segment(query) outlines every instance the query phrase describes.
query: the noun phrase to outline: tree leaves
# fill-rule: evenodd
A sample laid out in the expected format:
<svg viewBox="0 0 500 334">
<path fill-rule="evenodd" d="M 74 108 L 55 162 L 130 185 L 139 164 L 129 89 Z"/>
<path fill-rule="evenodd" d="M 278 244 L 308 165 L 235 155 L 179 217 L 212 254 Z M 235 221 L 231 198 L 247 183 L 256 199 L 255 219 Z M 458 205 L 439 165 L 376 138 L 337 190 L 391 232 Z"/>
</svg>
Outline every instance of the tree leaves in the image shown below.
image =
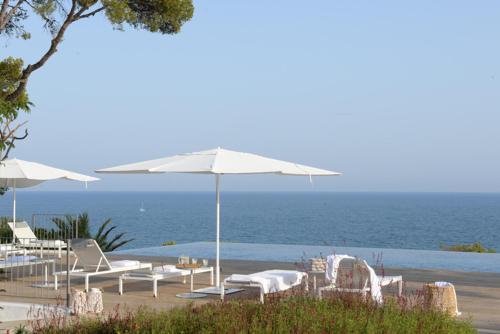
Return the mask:
<svg viewBox="0 0 500 334">
<path fill-rule="evenodd" d="M 111 234 L 117 227 L 116 225 L 110 225 L 112 222 L 111 218 L 106 219 L 99 227 L 96 233 L 92 236 L 90 229 L 90 223 L 88 213 L 84 212 L 76 218 L 70 215 L 66 215 L 64 219 L 58 218 L 53 218 L 52 221 L 59 229 L 59 235 L 65 238 L 72 238 L 76 237 L 81 238 L 93 238 L 98 244 L 103 252 L 110 252 L 134 240 L 135 239 L 122 240 L 126 233 L 124 232 L 116 234 L 111 240 L 108 240 Z"/>
<path fill-rule="evenodd" d="M 26 91 L 13 101 L 8 101 L 4 98 L 17 89 L 22 72 L 23 66 L 23 60 L 19 58 L 8 57 L 0 62 L 0 124 L 6 122 L 4 121 L 17 118 L 19 110 L 21 110 L 29 113 L 31 104 Z"/>
</svg>

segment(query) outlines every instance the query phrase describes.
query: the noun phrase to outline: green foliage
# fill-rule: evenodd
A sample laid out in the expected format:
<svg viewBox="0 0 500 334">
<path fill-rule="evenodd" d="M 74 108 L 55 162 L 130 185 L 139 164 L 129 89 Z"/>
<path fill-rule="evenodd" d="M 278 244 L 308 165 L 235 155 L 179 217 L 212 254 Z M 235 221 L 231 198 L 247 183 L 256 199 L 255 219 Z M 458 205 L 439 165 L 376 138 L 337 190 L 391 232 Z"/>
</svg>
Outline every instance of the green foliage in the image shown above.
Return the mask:
<svg viewBox="0 0 500 334">
<path fill-rule="evenodd" d="M 26 326 L 21 324 L 22 325 L 20 325 L 15 329 L 14 333 L 17 334 L 29 334 L 30 332 L 27 328 Z"/>
<path fill-rule="evenodd" d="M 75 217 L 67 214 L 64 218 L 55 217 L 52 220 L 56 227 L 52 229 L 40 228 L 35 228 L 34 232 L 38 239 L 52 240 L 72 238 L 78 235 L 79 238 L 88 238 L 95 239 L 104 252 L 110 252 L 132 241 L 133 239 L 122 240 L 126 233 L 120 233 L 112 235 L 112 233 L 117 227 L 111 225 L 111 219 L 108 219 L 100 225 L 97 232 L 93 235 L 90 230 L 90 221 L 87 213 L 83 213 Z M 13 219 L 7 217 L 0 217 L 0 238 L 3 243 L 9 243 L 12 239 L 12 231 L 7 223 Z"/>
<path fill-rule="evenodd" d="M 12 241 L 12 231 L 8 225 L 7 223 L 12 220 L 10 219 L 12 218 L 4 216 L 0 217 L 0 241 L 3 243 L 11 243 Z"/>
<path fill-rule="evenodd" d="M 381 307 L 357 298 L 344 298 L 334 297 L 321 300 L 305 296 L 294 296 L 287 299 L 272 299 L 264 304 L 250 301 L 209 303 L 201 306 L 191 305 L 166 311 L 159 311 L 143 308 L 136 312 L 123 315 L 113 314 L 106 317 L 79 319 L 69 326 L 61 328 L 56 325 L 34 328 L 34 334 L 63 334 L 146 333 L 206 333 L 306 333 L 310 334 L 321 333 L 357 333 L 376 334 L 380 333 L 403 334 L 419 333 L 424 334 L 467 334 L 476 332 L 469 322 L 455 319 L 445 313 L 434 310 L 427 310 L 419 306 L 409 308 L 400 306 L 393 301 L 389 301 Z"/>
<path fill-rule="evenodd" d="M 167 241 L 162 243 L 162 246 L 169 246 L 176 245 L 176 241 L 172 240 L 171 241 Z"/>
<path fill-rule="evenodd" d="M 171 34 L 178 33 L 182 25 L 193 17 L 194 8 L 191 0 L 151 0 L 147 1 L 139 0 L 120 1 L 114 0 L 102 0 L 103 5 L 106 7 L 106 15 L 111 23 L 120 29 L 125 22 L 135 28 L 147 30 L 151 32 L 159 32 L 163 34 Z"/>
<path fill-rule="evenodd" d="M 74 18 L 72 22 L 75 22 L 81 18 L 93 17 L 92 12 L 102 9 L 111 24 L 120 29 L 126 24 L 135 28 L 165 34 L 174 34 L 179 32 L 183 24 L 192 18 L 194 11 L 192 0 L 130 0 L 126 1 L 120 0 L 78 0 Z M 25 30 L 24 23 L 31 15 L 38 16 L 44 22 L 44 26 L 52 35 L 56 35 L 68 15 L 70 7 L 68 2 L 52 0 L 35 0 L 28 2 L 23 0 L 4 28 L 0 30 L 0 37 L 2 32 L 6 35 L 26 39 L 31 37 L 29 32 Z"/>
<path fill-rule="evenodd" d="M 27 136 L 16 138 L 9 124 L 16 120 L 20 111 L 29 112 L 31 104 L 26 91 L 28 81 L 32 73 L 41 68 L 57 51 L 58 46 L 62 41 L 69 26 L 80 20 L 90 18 L 99 13 L 104 12 L 110 23 L 120 29 L 126 24 L 135 28 L 165 34 L 174 34 L 179 32 L 183 24 L 192 18 L 194 10 L 192 0 L 81 0 L 69 1 L 47 0 L 2 0 L 2 9 L 0 13 L 0 37 L 13 36 L 26 40 L 31 39 L 31 34 L 25 30 L 25 21 L 34 16 L 42 20 L 45 29 L 50 32 L 52 36 L 49 47 L 42 52 L 38 60 L 24 67 L 22 60 L 9 57 L 0 62 L 0 126 L 4 126 L 0 131 L 0 160 L 6 159 L 10 149 L 14 148 L 14 140 L 23 140 Z M 1 195 L 6 190 L 0 190 Z M 1 156 L 4 151 L 8 152 Z"/>
<path fill-rule="evenodd" d="M 5 122 L 7 120 L 12 120 L 17 118 L 19 111 L 29 112 L 31 104 L 26 93 L 26 91 L 13 101 L 6 101 L 6 96 L 15 91 L 19 84 L 23 68 L 23 63 L 22 59 L 10 57 L 8 57 L 0 62 L 0 124 Z M 4 149 L 3 145 L 0 150 Z"/>
<path fill-rule="evenodd" d="M 63 218 L 56 217 L 52 218 L 52 221 L 58 228 L 57 232 L 59 236 L 65 238 L 65 237 L 69 238 L 77 236 L 80 238 L 91 238 L 89 223 L 88 215 L 87 213 L 83 213 L 75 217 L 71 215 L 67 215 Z M 38 230 L 34 232 L 40 239 L 42 236 L 38 234 L 42 231 Z"/>
<path fill-rule="evenodd" d="M 114 225 L 110 225 L 112 221 L 109 218 L 99 226 L 98 230 L 93 236 L 90 230 L 90 223 L 88 213 L 84 212 L 75 219 L 72 215 L 67 215 L 64 219 L 58 218 L 53 219 L 54 224 L 59 228 L 60 235 L 67 236 L 74 236 L 78 235 L 79 238 L 91 238 L 96 240 L 103 252 L 110 252 L 132 241 L 133 239 L 122 240 L 126 233 L 124 232 L 116 234 L 111 237 L 111 233 L 118 227 Z M 34 232 L 38 233 L 39 231 Z"/>
<path fill-rule="evenodd" d="M 463 252 L 487 253 L 496 253 L 496 249 L 490 249 L 483 247 L 481 243 L 480 242 L 476 242 L 472 244 L 455 245 L 453 246 L 447 246 L 441 245 L 441 249 L 446 251 Z"/>
</svg>

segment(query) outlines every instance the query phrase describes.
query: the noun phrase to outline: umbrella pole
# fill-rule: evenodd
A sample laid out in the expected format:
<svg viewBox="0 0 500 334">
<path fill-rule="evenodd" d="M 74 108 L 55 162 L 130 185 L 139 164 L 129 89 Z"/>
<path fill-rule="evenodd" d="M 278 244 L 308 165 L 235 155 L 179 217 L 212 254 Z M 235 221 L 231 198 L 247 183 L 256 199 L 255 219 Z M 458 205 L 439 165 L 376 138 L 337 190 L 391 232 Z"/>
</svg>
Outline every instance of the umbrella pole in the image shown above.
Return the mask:
<svg viewBox="0 0 500 334">
<path fill-rule="evenodd" d="M 216 173 L 216 286 L 220 288 L 220 264 L 219 260 L 220 250 L 220 175 Z"/>
<path fill-rule="evenodd" d="M 14 179 L 13 186 L 13 232 L 12 243 L 15 244 L 15 237 L 16 219 L 16 182 Z"/>
</svg>

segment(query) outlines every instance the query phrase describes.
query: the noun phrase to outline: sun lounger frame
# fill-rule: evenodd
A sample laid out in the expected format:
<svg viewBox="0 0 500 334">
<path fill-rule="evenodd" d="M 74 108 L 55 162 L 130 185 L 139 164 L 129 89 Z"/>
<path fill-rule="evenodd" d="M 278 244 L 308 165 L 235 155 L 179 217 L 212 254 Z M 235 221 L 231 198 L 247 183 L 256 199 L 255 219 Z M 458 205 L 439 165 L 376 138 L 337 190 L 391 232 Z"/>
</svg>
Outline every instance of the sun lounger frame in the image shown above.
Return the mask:
<svg viewBox="0 0 500 334">
<path fill-rule="evenodd" d="M 160 280 L 164 280 L 177 277 L 184 277 L 183 283 L 186 284 L 185 277 L 190 275 L 190 291 L 192 292 L 194 289 L 194 275 L 197 274 L 209 272 L 210 274 L 210 286 L 214 284 L 214 267 L 202 267 L 198 268 L 186 269 L 179 271 L 168 273 L 156 273 L 152 272 L 151 274 L 138 272 L 126 273 L 119 276 L 119 294 L 123 296 L 123 280 L 132 280 L 153 281 L 153 297 L 156 298 L 158 297 L 158 293 L 157 282 Z"/>
<path fill-rule="evenodd" d="M 51 262 L 53 266 L 53 272 L 55 268 L 55 261 L 52 259 L 36 259 L 38 260 L 30 261 L 15 261 L 7 262 L 7 264 L 1 264 L 0 262 L 0 269 L 9 269 L 22 267 L 29 266 L 30 268 L 30 275 L 32 274 L 33 266 L 42 265 L 44 266 L 44 284 L 48 286 L 48 275 L 49 277 L 48 270 L 49 272 L 48 267 Z"/>
<path fill-rule="evenodd" d="M 45 247 L 48 250 L 57 250 L 58 257 L 61 258 L 63 249 L 66 249 L 67 245 L 64 241 L 60 240 L 43 240 L 37 238 L 34 232 L 26 221 L 16 221 L 15 223 L 12 222 L 8 222 L 8 225 L 15 235 L 15 238 L 18 239 L 20 245 L 28 249 L 40 249 L 41 257 L 43 257 L 43 251 Z M 50 247 L 51 242 L 54 242 L 54 247 Z M 44 247 L 46 243 L 50 246 Z M 14 230 L 14 223 L 16 225 Z M 24 233 L 23 235 L 20 233 Z"/>
<path fill-rule="evenodd" d="M 90 277 L 107 275 L 111 274 L 124 272 L 145 269 L 152 269 L 152 263 L 143 263 L 139 262 L 139 264 L 132 266 L 123 266 L 113 268 L 95 240 L 91 239 L 76 239 L 72 244 L 73 252 L 75 253 L 76 259 L 69 273 L 70 276 L 80 277 L 84 277 L 85 281 L 85 291 L 89 292 L 89 281 Z M 99 258 L 97 264 L 87 265 L 84 268 L 76 269 L 76 266 L 81 258 L 78 254 L 80 251 L 76 245 L 86 243 L 89 247 L 93 247 Z M 54 289 L 58 290 L 58 276 L 63 275 L 67 275 L 67 271 L 62 271 L 58 272 L 54 272 Z M 104 267 L 108 268 L 105 270 L 99 270 Z M 84 260 L 87 261 L 88 257 Z"/>
</svg>

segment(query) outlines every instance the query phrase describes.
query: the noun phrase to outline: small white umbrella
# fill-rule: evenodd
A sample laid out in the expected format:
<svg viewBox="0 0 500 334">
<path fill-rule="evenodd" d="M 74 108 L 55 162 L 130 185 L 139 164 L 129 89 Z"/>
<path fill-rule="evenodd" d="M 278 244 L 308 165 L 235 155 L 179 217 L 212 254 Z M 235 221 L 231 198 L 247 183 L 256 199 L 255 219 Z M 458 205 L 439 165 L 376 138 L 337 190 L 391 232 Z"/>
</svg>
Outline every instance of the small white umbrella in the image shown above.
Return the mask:
<svg viewBox="0 0 500 334">
<path fill-rule="evenodd" d="M 0 162 L 0 187 L 11 187 L 13 190 L 13 228 L 15 232 L 16 212 L 16 188 L 21 188 L 32 187 L 49 180 L 62 179 L 72 180 L 84 182 L 89 182 L 99 180 L 98 178 L 93 177 L 56 168 L 33 162 L 16 159 L 11 159 Z M 16 238 L 13 235 L 13 240 Z"/>
<path fill-rule="evenodd" d="M 219 256 L 220 244 L 219 240 L 220 236 L 220 191 L 219 187 L 220 179 L 220 175 L 227 174 L 270 174 L 304 176 L 331 176 L 340 175 L 340 173 L 316 168 L 298 164 L 269 158 L 253 154 L 233 151 L 218 148 L 210 150 L 198 152 L 182 154 L 169 157 L 130 164 L 97 170 L 98 173 L 180 173 L 213 174 L 216 176 L 216 286 L 220 287 L 220 271 Z"/>
</svg>

